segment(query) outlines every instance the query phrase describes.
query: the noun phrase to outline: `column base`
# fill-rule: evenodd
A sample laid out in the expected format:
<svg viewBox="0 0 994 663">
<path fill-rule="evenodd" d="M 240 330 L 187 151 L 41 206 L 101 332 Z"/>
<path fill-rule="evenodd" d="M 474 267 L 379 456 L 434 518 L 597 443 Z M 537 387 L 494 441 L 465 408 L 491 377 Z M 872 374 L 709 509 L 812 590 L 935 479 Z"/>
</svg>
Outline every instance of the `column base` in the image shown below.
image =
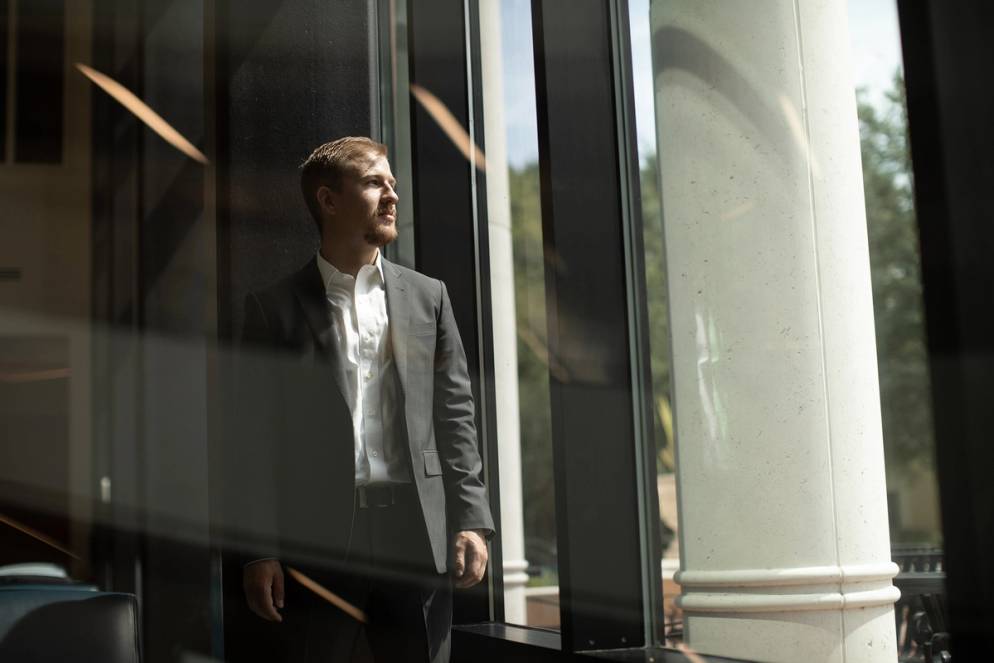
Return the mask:
<svg viewBox="0 0 994 663">
<path fill-rule="evenodd" d="M 887 562 L 878 564 L 769 569 L 682 571 L 675 575 L 684 592 L 675 602 L 683 610 L 687 644 L 702 653 L 768 661 L 814 660 L 852 663 L 893 662 L 897 655 L 893 604 L 900 596 L 900 591 L 890 583 L 899 570 L 896 564 Z"/>
</svg>

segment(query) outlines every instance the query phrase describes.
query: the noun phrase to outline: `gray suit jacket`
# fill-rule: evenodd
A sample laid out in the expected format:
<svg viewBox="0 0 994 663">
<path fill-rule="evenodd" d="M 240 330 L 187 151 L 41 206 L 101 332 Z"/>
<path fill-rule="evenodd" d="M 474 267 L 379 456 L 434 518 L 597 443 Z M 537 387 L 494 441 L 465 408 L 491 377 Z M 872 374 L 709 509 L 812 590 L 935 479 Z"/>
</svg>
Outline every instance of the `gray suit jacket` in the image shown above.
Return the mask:
<svg viewBox="0 0 994 663">
<path fill-rule="evenodd" d="M 251 554 L 327 564 L 343 557 L 349 545 L 354 496 L 354 447 L 351 416 L 344 395 L 344 377 L 333 334 L 333 322 L 316 259 L 311 261 L 293 276 L 247 297 L 234 403 L 238 434 L 229 448 L 236 458 L 223 460 L 229 469 L 223 509 L 232 532 L 253 543 Z M 447 571 L 451 533 L 465 529 L 493 530 L 493 520 L 481 476 L 482 466 L 477 446 L 473 399 L 464 351 L 444 283 L 383 259 L 383 268 L 393 354 L 400 380 L 412 478 L 418 493 L 434 564 L 439 573 Z"/>
</svg>

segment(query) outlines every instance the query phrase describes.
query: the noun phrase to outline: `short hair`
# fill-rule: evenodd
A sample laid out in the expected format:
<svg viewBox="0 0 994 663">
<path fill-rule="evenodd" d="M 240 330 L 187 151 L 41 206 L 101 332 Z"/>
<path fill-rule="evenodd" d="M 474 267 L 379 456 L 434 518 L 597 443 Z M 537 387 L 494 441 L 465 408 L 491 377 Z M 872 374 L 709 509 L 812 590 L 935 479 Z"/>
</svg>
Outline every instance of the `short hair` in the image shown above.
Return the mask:
<svg viewBox="0 0 994 663">
<path fill-rule="evenodd" d="M 345 136 L 323 144 L 316 148 L 301 165 L 301 190 L 309 211 L 321 232 L 321 220 L 320 207 L 316 198 L 316 191 L 323 185 L 335 190 L 339 190 L 344 175 L 349 171 L 354 171 L 358 162 L 371 155 L 387 156 L 387 146 L 366 137 Z"/>
</svg>

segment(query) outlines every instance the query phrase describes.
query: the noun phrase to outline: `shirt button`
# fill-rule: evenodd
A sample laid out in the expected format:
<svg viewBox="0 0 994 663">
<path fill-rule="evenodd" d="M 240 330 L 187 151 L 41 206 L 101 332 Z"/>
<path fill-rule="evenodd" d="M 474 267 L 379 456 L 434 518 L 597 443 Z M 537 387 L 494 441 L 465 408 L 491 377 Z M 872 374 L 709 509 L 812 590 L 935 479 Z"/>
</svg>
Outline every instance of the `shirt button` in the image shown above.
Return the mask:
<svg viewBox="0 0 994 663">
<path fill-rule="evenodd" d="M 372 454 L 373 458 L 378 457 L 378 453 L 377 451 L 373 451 Z"/>
<path fill-rule="evenodd" d="M 373 377 L 373 373 L 370 371 L 371 372 L 367 372 L 365 377 L 368 379 L 370 379 Z"/>
</svg>

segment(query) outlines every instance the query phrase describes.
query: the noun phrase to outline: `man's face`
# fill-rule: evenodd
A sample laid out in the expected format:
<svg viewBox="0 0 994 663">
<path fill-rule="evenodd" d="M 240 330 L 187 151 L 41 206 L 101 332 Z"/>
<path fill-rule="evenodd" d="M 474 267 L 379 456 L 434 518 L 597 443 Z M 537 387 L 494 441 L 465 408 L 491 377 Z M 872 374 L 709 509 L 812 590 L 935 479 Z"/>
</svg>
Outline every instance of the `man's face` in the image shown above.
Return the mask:
<svg viewBox="0 0 994 663">
<path fill-rule="evenodd" d="M 382 247 L 395 240 L 397 236 L 396 221 L 398 197 L 395 190 L 396 182 L 386 158 L 375 154 L 353 164 L 353 168 L 342 177 L 340 191 L 331 191 L 332 215 L 330 221 L 339 230 L 360 236 L 370 245 Z"/>
</svg>

